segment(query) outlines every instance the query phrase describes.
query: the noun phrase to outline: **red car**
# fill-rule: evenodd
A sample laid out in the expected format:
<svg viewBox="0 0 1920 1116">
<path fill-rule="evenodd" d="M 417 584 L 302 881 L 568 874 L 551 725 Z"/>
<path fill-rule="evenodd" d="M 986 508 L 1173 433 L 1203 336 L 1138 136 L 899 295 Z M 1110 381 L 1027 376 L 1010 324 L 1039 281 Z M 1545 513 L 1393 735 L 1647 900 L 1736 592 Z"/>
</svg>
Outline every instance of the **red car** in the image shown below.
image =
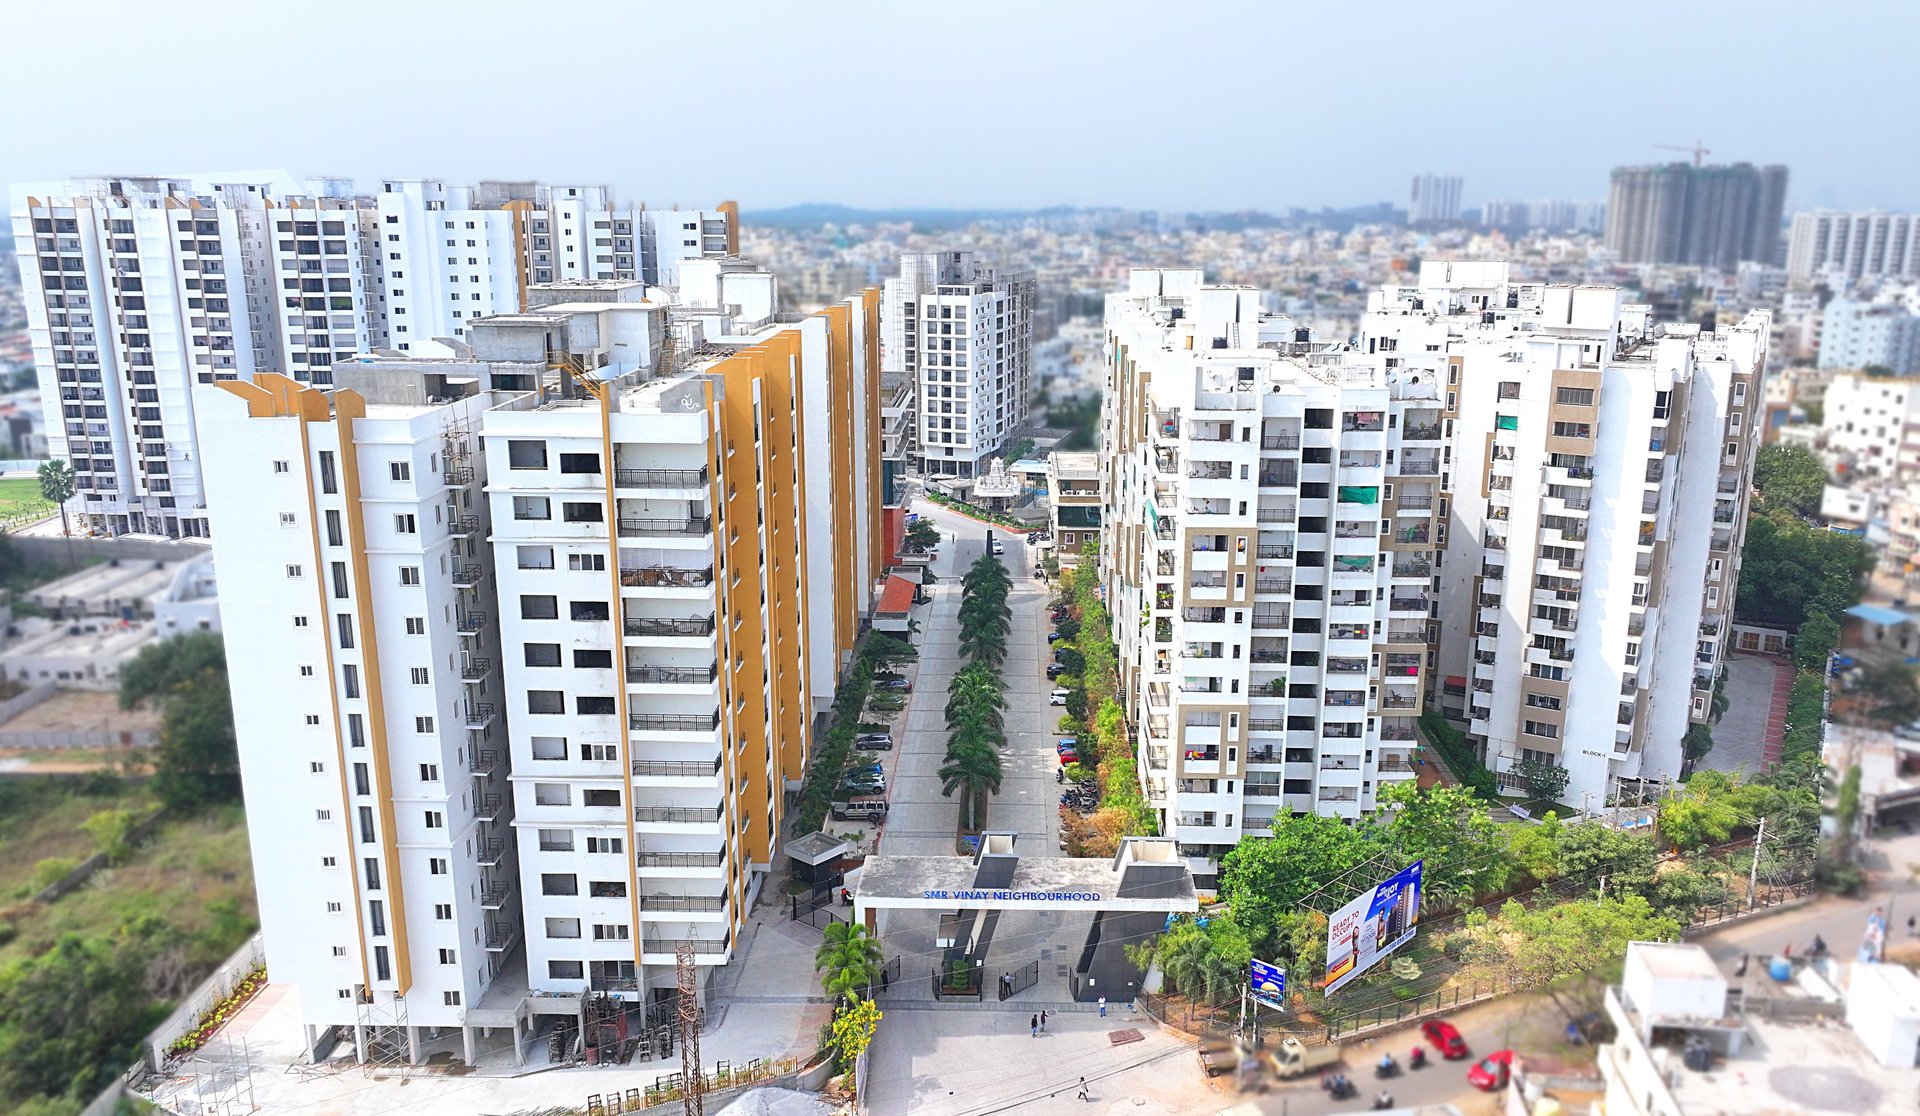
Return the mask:
<svg viewBox="0 0 1920 1116">
<path fill-rule="evenodd" d="M 1422 1032 L 1428 1042 L 1445 1059 L 1454 1060 L 1470 1057 L 1469 1048 L 1456 1028 L 1449 1022 L 1439 1019 L 1430 1019 L 1422 1024 Z"/>
<path fill-rule="evenodd" d="M 1470 1069 L 1466 1079 L 1470 1084 L 1483 1091 L 1491 1092 L 1505 1087 L 1509 1080 L 1511 1063 L 1515 1053 L 1511 1050 L 1500 1050 L 1484 1058 Z"/>
</svg>

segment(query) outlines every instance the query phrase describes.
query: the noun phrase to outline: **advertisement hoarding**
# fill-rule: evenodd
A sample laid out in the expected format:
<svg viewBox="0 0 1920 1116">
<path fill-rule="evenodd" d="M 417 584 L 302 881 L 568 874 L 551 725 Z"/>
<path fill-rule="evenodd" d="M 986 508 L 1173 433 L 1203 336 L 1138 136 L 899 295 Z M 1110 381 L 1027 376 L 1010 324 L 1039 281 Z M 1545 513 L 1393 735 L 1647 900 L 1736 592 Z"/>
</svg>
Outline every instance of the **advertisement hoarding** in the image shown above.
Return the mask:
<svg viewBox="0 0 1920 1116">
<path fill-rule="evenodd" d="M 1277 1010 L 1285 1010 L 1286 975 L 1284 969 L 1259 959 L 1252 959 L 1250 966 L 1250 992 L 1253 999 L 1259 1003 Z"/>
<path fill-rule="evenodd" d="M 1414 936 L 1419 916 L 1422 862 L 1416 862 L 1342 906 L 1330 919 L 1326 954 L 1327 966 L 1325 991 L 1330 994 L 1361 974 Z"/>
</svg>

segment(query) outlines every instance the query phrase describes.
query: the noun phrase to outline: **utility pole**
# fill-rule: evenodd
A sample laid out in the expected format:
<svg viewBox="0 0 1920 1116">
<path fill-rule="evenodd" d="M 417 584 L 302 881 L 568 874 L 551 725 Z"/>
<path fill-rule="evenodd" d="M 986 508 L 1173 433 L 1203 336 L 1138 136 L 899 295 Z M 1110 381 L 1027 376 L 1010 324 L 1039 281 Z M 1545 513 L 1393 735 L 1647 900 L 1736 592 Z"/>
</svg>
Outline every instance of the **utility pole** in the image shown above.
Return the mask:
<svg viewBox="0 0 1920 1116">
<path fill-rule="evenodd" d="M 1761 817 L 1757 830 L 1752 852 L 1752 862 L 1750 866 L 1749 889 L 1747 907 L 1750 912 L 1754 909 L 1756 899 L 1757 873 L 1765 832 L 1766 818 Z"/>
<path fill-rule="evenodd" d="M 697 999 L 697 972 L 692 944 L 683 940 L 676 949 L 678 1000 L 677 1009 L 682 1055 L 682 1095 L 684 1116 L 704 1116 L 703 1080 L 699 1050 L 699 1011 Z"/>
</svg>

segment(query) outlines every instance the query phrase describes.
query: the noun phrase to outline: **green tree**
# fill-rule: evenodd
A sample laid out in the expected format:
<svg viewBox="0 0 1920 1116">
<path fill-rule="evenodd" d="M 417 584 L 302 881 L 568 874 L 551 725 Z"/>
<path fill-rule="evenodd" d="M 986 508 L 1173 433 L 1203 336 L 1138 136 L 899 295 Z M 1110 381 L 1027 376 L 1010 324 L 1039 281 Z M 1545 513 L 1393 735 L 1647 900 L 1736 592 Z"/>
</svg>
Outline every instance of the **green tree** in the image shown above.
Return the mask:
<svg viewBox="0 0 1920 1116">
<path fill-rule="evenodd" d="M 42 463 L 37 470 L 38 481 L 43 498 L 58 506 L 61 518 L 63 536 L 67 539 L 66 548 L 68 553 L 70 569 L 76 568 L 66 502 L 76 494 L 76 478 L 72 466 L 67 461 L 56 458 Z"/>
<path fill-rule="evenodd" d="M 943 797 L 953 797 L 956 792 L 963 792 L 965 809 L 963 827 L 968 830 L 977 829 L 978 808 L 985 793 L 998 793 L 1002 785 L 1003 767 L 999 754 L 991 747 L 949 748 L 943 764 L 935 773 L 941 781 Z"/>
<path fill-rule="evenodd" d="M 1825 672 L 1831 655 L 1841 635 L 1839 624 L 1826 612 L 1816 612 L 1807 616 L 1794 633 L 1792 654 L 1795 664 L 1803 669 Z"/>
<path fill-rule="evenodd" d="M 1384 836 L 1402 865 L 1423 860 L 1422 889 L 1425 897 L 1448 907 L 1470 902 L 1477 895 L 1500 890 L 1506 883 L 1506 865 L 1498 856 L 1487 853 L 1498 848 L 1497 825 L 1488 815 L 1485 803 L 1469 790 L 1441 785 L 1425 788 L 1410 780 L 1386 785 L 1375 798 L 1381 807 L 1377 814 Z"/>
<path fill-rule="evenodd" d="M 1658 824 L 1660 834 L 1684 852 L 1724 842 L 1735 829 L 1752 823 L 1741 809 L 1742 803 L 1735 777 L 1719 771 L 1703 770 L 1694 773 L 1692 777 L 1662 803 Z"/>
<path fill-rule="evenodd" d="M 1570 774 L 1565 768 L 1546 760 L 1527 758 L 1515 765 L 1513 770 L 1527 786 L 1532 799 L 1551 803 L 1557 801 L 1568 785 Z"/>
<path fill-rule="evenodd" d="M 111 809 L 96 812 L 81 824 L 81 828 L 95 843 L 97 850 L 105 856 L 109 864 L 123 863 L 131 851 L 130 833 L 138 818 L 134 811 Z"/>
<path fill-rule="evenodd" d="M 1756 456 L 1754 470 L 1754 485 L 1759 494 L 1761 507 L 1766 510 L 1783 509 L 1802 518 L 1810 518 L 1818 514 L 1828 477 L 1824 466 L 1812 451 L 1798 444 L 1777 443 L 1763 447 Z"/>
<path fill-rule="evenodd" d="M 1823 613 L 1834 617 L 1859 601 L 1859 577 L 1871 568 L 1873 559 L 1865 540 L 1855 536 L 1813 528 L 1789 513 L 1778 511 L 1749 518 L 1736 611 L 1744 621 L 1797 630 L 1810 616 Z"/>
<path fill-rule="evenodd" d="M 816 951 L 816 971 L 821 975 L 824 992 L 833 997 L 852 997 L 879 981 L 884 959 L 881 945 L 869 936 L 864 926 L 854 923 L 831 922 L 825 929 L 823 941 Z"/>
<path fill-rule="evenodd" d="M 1682 741 L 1684 759 L 1691 762 L 1704 758 L 1712 749 L 1714 742 L 1711 731 L 1706 725 L 1694 723 L 1687 728 Z"/>
<path fill-rule="evenodd" d="M 172 931 L 148 919 L 111 938 L 67 935 L 40 957 L 15 963 L 0 974 L 0 1098 L 50 1097 L 86 1100 L 119 1069 L 132 1061 L 142 1036 L 166 1015 L 167 1005 L 151 998 L 146 987 L 147 956 L 158 951 Z"/>
<path fill-rule="evenodd" d="M 857 1092 L 858 1082 L 855 1076 L 859 1057 L 870 1045 L 883 1015 L 872 1000 L 854 996 L 837 1010 L 830 1024 L 831 1041 L 842 1069 L 847 1075 L 848 1090 Z"/>
<path fill-rule="evenodd" d="M 1621 898 L 1578 900 L 1530 909 L 1510 899 L 1494 919 L 1481 909 L 1468 914 L 1462 933 L 1466 936 L 1465 960 L 1505 978 L 1511 988 L 1522 990 L 1540 987 L 1623 955 L 1630 941 L 1663 941 L 1678 938 L 1681 926 L 1676 920 L 1657 914 L 1644 896 L 1632 895 Z"/>
<path fill-rule="evenodd" d="M 162 711 L 160 741 L 155 754 L 154 790 L 169 809 L 192 810 L 212 802 L 236 800 L 240 795 L 237 749 L 222 639 L 217 633 L 197 632 L 147 646 L 121 669 L 120 703 L 126 709 L 144 702 L 158 702 Z"/>
<path fill-rule="evenodd" d="M 862 647 L 862 657 L 871 665 L 891 665 L 918 660 L 918 651 L 911 644 L 883 632 L 871 632 Z"/>
<path fill-rule="evenodd" d="M 1233 909 L 1236 919 L 1257 946 L 1264 949 L 1278 944 L 1283 918 L 1301 906 L 1303 899 L 1367 862 L 1378 850 L 1366 823 L 1349 826 L 1336 817 L 1314 814 L 1301 815 L 1276 814 L 1268 838 L 1243 838 L 1220 860 L 1219 897 Z"/>
<path fill-rule="evenodd" d="M 1548 882 L 1560 874 L 1561 845 L 1567 828 L 1554 811 L 1549 810 L 1539 820 L 1538 824 L 1503 827 L 1506 839 L 1505 858 L 1515 871 L 1537 882 Z"/>
<path fill-rule="evenodd" d="M 936 525 L 930 520 L 923 517 L 917 520 L 906 529 L 904 542 L 910 547 L 925 550 L 937 546 L 940 540 L 940 533 Z"/>
<path fill-rule="evenodd" d="M 1559 847 L 1559 866 L 1562 876 L 1592 880 L 1597 894 L 1599 877 L 1606 877 L 1606 894 L 1616 894 L 1622 890 L 1638 893 L 1651 885 L 1657 869 L 1659 850 L 1650 838 L 1602 824 L 1567 826 Z"/>
</svg>

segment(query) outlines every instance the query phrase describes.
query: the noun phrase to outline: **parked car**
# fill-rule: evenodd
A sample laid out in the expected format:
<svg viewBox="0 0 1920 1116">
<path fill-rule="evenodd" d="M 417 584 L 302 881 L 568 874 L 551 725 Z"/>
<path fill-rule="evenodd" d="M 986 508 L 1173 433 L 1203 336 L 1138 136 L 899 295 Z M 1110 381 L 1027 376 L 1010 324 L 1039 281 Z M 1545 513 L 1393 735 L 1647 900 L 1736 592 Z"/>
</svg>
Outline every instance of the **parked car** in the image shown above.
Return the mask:
<svg viewBox="0 0 1920 1116">
<path fill-rule="evenodd" d="M 1065 638 L 1064 634 L 1057 631 L 1049 633 L 1047 637 L 1050 644 L 1055 643 Z"/>
<path fill-rule="evenodd" d="M 906 693 L 912 691 L 912 685 L 907 679 L 899 677 L 890 677 L 878 680 L 873 683 L 873 688 L 877 690 Z"/>
<path fill-rule="evenodd" d="M 855 797 L 842 801 L 835 801 L 830 804 L 830 813 L 835 820 L 851 820 L 884 819 L 888 810 L 888 804 L 882 799 L 866 797 Z"/>
<path fill-rule="evenodd" d="M 1061 738 L 1057 740 L 1056 747 L 1056 751 L 1069 751 L 1077 749 L 1078 742 L 1076 738 Z"/>
<path fill-rule="evenodd" d="M 1071 691 L 1065 688 L 1055 688 L 1050 695 L 1049 704 L 1053 706 L 1065 706 L 1070 695 Z"/>
<path fill-rule="evenodd" d="M 1060 766 L 1064 767 L 1068 765 L 1078 763 L 1079 759 L 1077 752 L 1073 750 L 1067 750 L 1059 753 L 1058 758 Z"/>
<path fill-rule="evenodd" d="M 894 745 L 891 736 L 887 734 L 863 734 L 855 738 L 854 746 L 857 750 L 868 751 L 879 751 L 892 750 Z"/>
<path fill-rule="evenodd" d="M 849 795 L 868 795 L 884 793 L 885 788 L 885 777 L 876 773 L 869 775 L 849 775 L 842 780 L 841 793 Z"/>
<path fill-rule="evenodd" d="M 1509 1078 L 1514 1051 L 1509 1049 L 1495 1052 L 1484 1058 L 1470 1069 L 1467 1076 L 1468 1082 L 1482 1091 L 1492 1092 L 1505 1087 Z"/>
<path fill-rule="evenodd" d="M 1444 1019 L 1429 1019 L 1422 1024 L 1421 1030 L 1430 1045 L 1446 1059 L 1454 1060 L 1470 1057 L 1469 1047 L 1454 1025 Z"/>
<path fill-rule="evenodd" d="M 1066 669 L 1062 664 L 1056 663 L 1052 663 L 1046 669 L 1046 677 L 1051 680 L 1057 678 L 1062 674 L 1066 673 Z"/>
</svg>

